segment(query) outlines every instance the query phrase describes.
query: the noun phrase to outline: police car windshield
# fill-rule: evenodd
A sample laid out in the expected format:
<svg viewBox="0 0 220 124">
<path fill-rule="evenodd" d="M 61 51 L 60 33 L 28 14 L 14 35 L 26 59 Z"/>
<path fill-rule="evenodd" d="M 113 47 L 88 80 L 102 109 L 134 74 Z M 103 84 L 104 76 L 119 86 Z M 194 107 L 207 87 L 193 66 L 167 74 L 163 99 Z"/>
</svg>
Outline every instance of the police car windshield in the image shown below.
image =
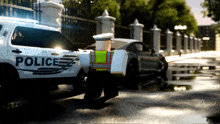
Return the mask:
<svg viewBox="0 0 220 124">
<path fill-rule="evenodd" d="M 71 43 L 66 37 L 59 32 L 55 31 L 54 31 L 39 29 L 32 28 L 17 26 L 12 36 L 11 41 L 13 45 L 19 45 L 36 47 L 49 48 L 54 48 L 59 47 L 66 50 L 74 50 L 74 51 L 78 50 L 76 46 Z"/>
</svg>

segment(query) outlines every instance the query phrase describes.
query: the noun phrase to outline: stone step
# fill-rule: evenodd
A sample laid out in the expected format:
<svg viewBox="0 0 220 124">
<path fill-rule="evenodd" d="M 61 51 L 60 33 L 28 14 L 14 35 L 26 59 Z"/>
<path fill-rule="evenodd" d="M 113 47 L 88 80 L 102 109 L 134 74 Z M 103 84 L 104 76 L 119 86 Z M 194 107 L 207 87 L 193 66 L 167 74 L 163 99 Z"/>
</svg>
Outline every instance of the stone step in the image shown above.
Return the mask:
<svg viewBox="0 0 220 124">
<path fill-rule="evenodd" d="M 189 81 L 185 80 L 187 81 L 182 80 L 184 81 L 166 81 L 167 84 L 170 85 L 168 84 L 179 85 L 191 85 L 195 82 Z"/>
<path fill-rule="evenodd" d="M 177 71 L 194 71 L 199 69 L 193 68 L 187 68 L 173 67 L 168 67 L 168 70 Z"/>
<path fill-rule="evenodd" d="M 211 77 L 215 75 L 207 74 L 174 74 L 171 76 L 178 77 L 189 77 L 193 76 L 204 77 Z"/>
<path fill-rule="evenodd" d="M 217 66 L 217 64 L 208 64 L 194 63 L 171 63 L 173 64 L 169 64 L 169 66 L 193 66 L 200 67 L 201 66 L 206 67 L 213 66 Z"/>
</svg>

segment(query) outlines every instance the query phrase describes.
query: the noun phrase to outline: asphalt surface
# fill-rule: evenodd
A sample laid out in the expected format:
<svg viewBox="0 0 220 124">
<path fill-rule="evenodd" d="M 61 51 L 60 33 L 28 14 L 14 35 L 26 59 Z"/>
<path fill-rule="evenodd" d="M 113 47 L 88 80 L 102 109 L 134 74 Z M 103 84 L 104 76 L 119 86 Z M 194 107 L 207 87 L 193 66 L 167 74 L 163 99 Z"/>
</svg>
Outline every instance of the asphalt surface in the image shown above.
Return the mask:
<svg viewBox="0 0 220 124">
<path fill-rule="evenodd" d="M 72 87 L 69 85 L 60 85 L 58 90 L 50 92 L 49 98 L 38 99 L 36 104 L 28 104 L 14 109 L 4 110 L 0 112 L 3 116 L 0 122 L 3 123 L 37 123 L 41 124 L 67 123 L 75 123 L 79 124 L 88 123 L 125 123 L 158 124 L 156 123 L 163 124 L 196 123 L 220 123 L 220 76 L 214 71 L 204 70 L 200 73 L 213 72 L 213 76 L 209 77 L 201 77 L 197 76 L 194 80 L 183 80 L 179 79 L 176 83 L 180 85 L 175 84 L 170 91 L 169 87 L 164 91 L 159 91 L 159 86 L 155 83 L 150 83 L 147 85 L 142 87 L 138 90 L 134 90 L 128 87 L 120 87 L 119 95 L 116 97 L 108 100 L 102 99 L 89 103 L 83 100 L 84 94 L 72 92 Z M 192 59 L 186 62 L 196 62 L 208 64 L 213 63 L 219 64 L 218 60 L 214 61 L 209 59 Z M 216 70 L 220 70 L 218 67 Z M 145 81 L 149 82 L 153 81 Z"/>
</svg>

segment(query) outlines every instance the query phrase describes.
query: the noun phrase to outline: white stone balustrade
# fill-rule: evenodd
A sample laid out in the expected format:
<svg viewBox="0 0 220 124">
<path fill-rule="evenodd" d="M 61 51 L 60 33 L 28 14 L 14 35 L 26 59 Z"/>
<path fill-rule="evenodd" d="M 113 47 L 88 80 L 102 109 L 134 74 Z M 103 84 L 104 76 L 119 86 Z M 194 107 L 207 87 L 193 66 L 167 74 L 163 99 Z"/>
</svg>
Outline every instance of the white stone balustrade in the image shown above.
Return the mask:
<svg viewBox="0 0 220 124">
<path fill-rule="evenodd" d="M 185 33 L 184 35 L 184 53 L 186 54 L 188 50 L 188 37 Z"/>
<path fill-rule="evenodd" d="M 109 12 L 108 14 L 107 10 L 105 10 L 102 15 L 103 16 L 99 16 L 94 19 L 97 21 L 96 30 L 96 34 L 108 33 L 112 33 L 114 34 L 115 32 L 115 24 L 116 18 L 109 16 Z M 113 36 L 114 39 L 114 35 Z"/>
<path fill-rule="evenodd" d="M 197 45 L 198 40 L 195 36 L 194 38 L 194 52 L 197 52 L 198 47 L 197 49 L 198 46 Z"/>
<path fill-rule="evenodd" d="M 143 42 L 143 29 L 144 25 L 139 23 L 137 19 L 135 19 L 134 23 L 129 25 L 130 29 L 130 38 L 132 39 L 141 40 L 139 41 Z"/>
<path fill-rule="evenodd" d="M 157 28 L 157 27 L 155 24 L 151 30 L 153 33 L 153 49 L 157 52 L 159 53 L 160 49 L 160 35 L 161 29 Z"/>
<path fill-rule="evenodd" d="M 189 49 L 192 54 L 193 52 L 193 35 L 190 35 L 190 39 L 189 37 L 190 41 L 190 49 Z"/>
<path fill-rule="evenodd" d="M 177 31 L 175 35 L 176 37 L 176 52 L 178 55 L 181 51 L 181 34 Z"/>
<path fill-rule="evenodd" d="M 173 37 L 172 39 L 173 32 L 171 32 L 168 28 L 165 33 L 166 33 L 167 46 L 166 51 L 168 56 L 171 55 L 172 55 L 172 43 Z"/>
<path fill-rule="evenodd" d="M 64 7 L 63 5 L 58 3 L 52 2 L 50 0 L 46 0 L 43 2 L 41 2 L 41 12 L 42 10 L 41 17 L 41 24 L 57 28 L 61 33 L 61 20 L 62 10 Z M 105 10 L 102 15 L 95 18 L 97 22 L 96 29 L 96 33 L 98 34 L 107 33 L 111 33 L 115 34 L 115 24 L 116 18 L 114 17 L 109 16 L 109 13 Z M 192 35 L 188 36 L 184 34 L 184 53 L 188 53 L 189 52 L 191 53 L 201 51 L 201 39 L 197 38 L 196 38 Z M 129 25 L 130 29 L 130 38 L 133 39 L 139 40 L 143 42 L 143 31 L 144 25 L 139 23 L 137 19 L 135 19 L 134 23 L 133 23 Z M 152 32 L 153 44 L 152 42 L 153 48 L 156 52 L 160 52 L 160 47 L 161 37 L 160 35 L 161 29 L 157 28 L 157 27 L 155 24 L 151 30 Z M 166 33 L 167 46 L 165 51 L 167 56 L 168 55 L 172 55 L 172 51 L 173 33 L 168 28 L 165 33 Z M 181 40 L 181 36 L 178 31 L 177 31 L 175 35 L 176 37 L 176 47 L 175 51 L 178 55 L 181 50 L 181 44 L 182 46 Z M 35 3 L 35 6 L 39 4 L 40 3 Z M 113 37 L 114 39 L 114 34 Z"/>
<path fill-rule="evenodd" d="M 49 0 L 45 0 L 45 1 L 40 3 L 40 8 L 41 6 L 40 10 L 42 11 L 41 16 L 41 24 L 44 25 L 56 28 L 57 29 L 61 32 L 61 20 L 62 10 L 64 7 L 62 4 L 56 3 Z M 39 6 L 39 3 L 35 3 L 34 5 L 37 6 L 35 5 Z"/>
</svg>

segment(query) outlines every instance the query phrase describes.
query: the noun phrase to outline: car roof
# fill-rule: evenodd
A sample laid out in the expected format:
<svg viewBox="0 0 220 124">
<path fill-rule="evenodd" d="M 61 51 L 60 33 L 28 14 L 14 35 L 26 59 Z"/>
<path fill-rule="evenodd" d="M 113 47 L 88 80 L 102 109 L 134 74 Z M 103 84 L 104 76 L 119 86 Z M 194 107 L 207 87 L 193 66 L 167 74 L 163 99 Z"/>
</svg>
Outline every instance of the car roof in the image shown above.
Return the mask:
<svg viewBox="0 0 220 124">
<path fill-rule="evenodd" d="M 114 38 L 110 40 L 114 41 L 118 42 L 116 41 L 129 43 L 134 42 L 141 42 L 138 40 L 133 39 L 119 38 Z"/>
<path fill-rule="evenodd" d="M 0 16 L 0 23 L 5 25 L 6 26 L 12 25 L 15 26 L 20 26 L 32 28 L 42 29 L 46 30 L 55 31 L 60 31 L 55 28 L 47 26 L 36 24 L 38 21 L 29 19 L 24 19 L 9 17 L 4 17 Z"/>
<path fill-rule="evenodd" d="M 121 48 L 121 47 L 134 42 L 141 42 L 138 40 L 133 39 L 119 38 L 113 38 L 115 39 L 110 39 L 112 40 L 111 43 L 111 48 L 115 49 L 120 48 Z M 88 46 L 84 49 L 90 48 L 94 48 L 96 44 L 96 43 L 93 44 Z"/>
</svg>

